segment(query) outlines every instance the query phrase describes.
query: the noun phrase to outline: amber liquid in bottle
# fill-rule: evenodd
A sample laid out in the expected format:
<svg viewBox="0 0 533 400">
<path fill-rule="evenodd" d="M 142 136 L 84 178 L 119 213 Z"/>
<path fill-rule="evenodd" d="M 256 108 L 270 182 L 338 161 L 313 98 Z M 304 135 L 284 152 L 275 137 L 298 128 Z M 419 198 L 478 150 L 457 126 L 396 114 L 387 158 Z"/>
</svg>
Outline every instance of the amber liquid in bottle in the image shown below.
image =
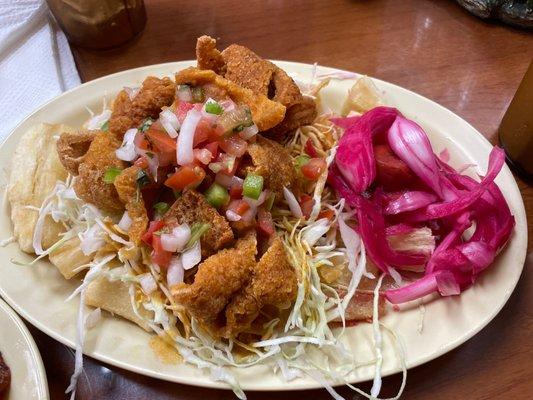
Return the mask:
<svg viewBox="0 0 533 400">
<path fill-rule="evenodd" d="M 533 61 L 532 61 L 511 103 L 502 120 L 499 130 L 499 140 L 506 153 L 507 159 L 509 163 L 516 173 L 531 184 L 533 181 Z"/>
<path fill-rule="evenodd" d="M 94 49 L 103 49 L 115 47 L 127 42 L 143 30 L 146 23 L 146 14 L 143 0 L 46 0 L 55 18 L 66 35 L 70 43 L 82 47 Z"/>
</svg>

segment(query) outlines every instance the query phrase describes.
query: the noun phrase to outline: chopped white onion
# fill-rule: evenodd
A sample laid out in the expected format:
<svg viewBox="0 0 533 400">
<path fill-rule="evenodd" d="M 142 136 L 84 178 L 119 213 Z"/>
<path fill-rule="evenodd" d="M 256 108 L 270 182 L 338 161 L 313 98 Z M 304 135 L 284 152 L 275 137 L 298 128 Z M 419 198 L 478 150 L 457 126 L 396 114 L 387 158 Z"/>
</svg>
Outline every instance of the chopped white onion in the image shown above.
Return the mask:
<svg viewBox="0 0 533 400">
<path fill-rule="evenodd" d="M 130 100 L 131 102 L 136 97 L 140 90 L 140 87 L 123 87 L 124 91 L 127 93 Z"/>
<path fill-rule="evenodd" d="M 293 193 L 288 189 L 284 186 L 283 191 L 285 199 L 287 202 L 291 212 L 296 218 L 302 218 L 303 214 L 300 205 L 297 200 Z"/>
<path fill-rule="evenodd" d="M 174 252 L 183 250 L 190 238 L 191 232 L 189 227 L 186 223 L 182 225 L 179 225 L 173 229 L 171 233 L 165 233 L 161 234 L 161 243 L 164 250 L 167 251 Z"/>
<path fill-rule="evenodd" d="M 143 274 L 138 277 L 140 285 L 141 285 L 142 289 L 146 295 L 149 295 L 154 292 L 157 288 L 157 283 L 153 277 L 151 273 L 146 273 L 144 274 Z"/>
<path fill-rule="evenodd" d="M 227 210 L 226 213 L 226 217 L 229 221 L 233 222 L 241 220 L 242 217 L 237 213 L 231 210 Z"/>
<path fill-rule="evenodd" d="M 229 100 L 224 100 L 218 103 L 221 105 L 225 112 L 229 111 L 233 111 L 235 108 L 235 104 L 232 100 L 228 99 Z"/>
<path fill-rule="evenodd" d="M 117 157 L 122 160 L 130 162 L 137 158 L 137 154 L 134 143 L 137 132 L 137 128 L 133 128 L 126 131 L 124 135 L 123 141 L 121 147 L 116 150 L 115 153 Z"/>
<path fill-rule="evenodd" d="M 132 220 L 129 215 L 127 211 L 125 211 L 121 219 L 118 224 L 117 224 L 119 228 L 125 232 L 127 232 L 131 226 L 132 222 Z"/>
<path fill-rule="evenodd" d="M 243 139 L 247 140 L 250 139 L 258 133 L 258 128 L 254 123 L 253 125 L 246 127 L 240 132 L 239 131 L 239 136 Z"/>
<path fill-rule="evenodd" d="M 231 176 L 223 172 L 218 172 L 215 177 L 215 182 L 227 188 L 229 188 L 233 186 L 234 185 L 242 185 L 243 183 L 243 179 L 236 176 L 235 175 Z"/>
<path fill-rule="evenodd" d="M 176 252 L 177 248 L 178 240 L 173 234 L 169 233 L 162 233 L 160 237 L 163 250 L 171 252 Z"/>
<path fill-rule="evenodd" d="M 199 239 L 191 248 L 182 253 L 182 262 L 184 270 L 189 270 L 198 264 L 201 260 L 201 247 Z"/>
<path fill-rule="evenodd" d="M 184 270 L 182 262 L 179 257 L 172 257 L 167 272 L 167 283 L 169 287 L 173 286 L 179 283 L 183 282 L 184 276 Z"/>
<path fill-rule="evenodd" d="M 177 138 L 178 134 L 177 130 L 181 127 L 178 119 L 174 112 L 168 108 L 166 108 L 161 111 L 160 116 L 160 123 L 171 138 Z"/>
<path fill-rule="evenodd" d="M 263 204 L 266 200 L 267 199 L 270 192 L 267 190 L 263 190 L 259 196 L 257 200 L 244 196 L 243 200 L 247 202 L 251 208 L 256 208 Z"/>
<path fill-rule="evenodd" d="M 323 218 L 304 228 L 305 230 L 302 235 L 302 239 L 307 242 L 309 246 L 314 246 L 319 239 L 325 234 L 327 233 L 330 228 L 330 224 L 329 219 Z"/>
<path fill-rule="evenodd" d="M 176 151 L 178 165 L 186 165 L 191 163 L 194 161 L 193 146 L 194 137 L 196 128 L 202 117 L 201 113 L 194 109 L 191 109 L 186 116 L 181 127 L 177 142 L 177 153 Z"/>
<path fill-rule="evenodd" d="M 189 240 L 191 236 L 191 231 L 189 225 L 185 224 L 182 224 L 175 227 L 174 227 L 172 232 L 174 236 L 178 238 L 178 246 L 177 250 L 180 251 L 185 248 L 185 247 Z"/>
<path fill-rule="evenodd" d="M 108 121 L 112 114 L 111 110 L 107 109 L 104 109 L 101 114 L 95 115 L 91 117 L 89 121 L 85 125 L 87 129 L 92 130 L 96 130 L 101 129 L 104 124 Z"/>
<path fill-rule="evenodd" d="M 212 153 L 207 149 L 205 148 L 203 149 L 194 149 L 194 152 L 195 158 L 199 160 L 202 164 L 206 165 L 210 163 L 213 157 Z"/>
</svg>

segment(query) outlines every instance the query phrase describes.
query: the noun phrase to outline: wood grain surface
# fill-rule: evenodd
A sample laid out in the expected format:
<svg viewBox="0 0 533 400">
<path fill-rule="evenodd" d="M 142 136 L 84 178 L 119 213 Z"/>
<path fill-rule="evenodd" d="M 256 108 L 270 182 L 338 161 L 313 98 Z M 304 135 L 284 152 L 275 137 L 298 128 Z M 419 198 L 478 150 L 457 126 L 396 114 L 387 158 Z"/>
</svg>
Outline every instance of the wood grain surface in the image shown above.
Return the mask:
<svg viewBox="0 0 533 400">
<path fill-rule="evenodd" d="M 352 1 L 330 0 L 288 1 L 211 1 L 145 0 L 148 17 L 146 30 L 130 43 L 117 49 L 99 52 L 72 48 L 81 77 L 85 81 L 126 69 L 150 64 L 194 58 L 195 38 L 205 33 L 218 38 L 221 48 L 235 42 L 248 46 L 264 57 L 325 65 L 359 72 L 395 83 L 436 101 L 464 118 L 494 143 L 500 121 L 533 56 L 533 37 L 531 33 L 478 20 L 451 1 L 397 0 Z M 531 309 L 533 302 L 533 254 L 530 254 L 520 282 L 505 308 L 482 332 L 455 350 L 429 363 L 409 371 L 404 399 L 533 399 L 533 317 Z M 164 382 L 138 375 L 86 358 L 84 375 L 80 380 L 77 399 L 140 399 L 232 399 L 231 391 L 203 389 Z M 65 399 L 65 392 L 75 359 L 69 349 L 36 330 L 32 329 L 46 365 L 52 400 Z M 248 393 L 248 399 L 329 399 L 329 395 L 323 390 L 287 393 Z M 529 219 L 533 219 L 533 188 L 519 181 Z M 398 375 L 384 380 L 383 397 L 394 395 L 401 380 Z M 350 391 L 339 389 L 346 398 L 354 398 Z M 530 223 L 529 252 L 533 249 Z M 368 390 L 369 383 L 360 386 Z"/>
</svg>

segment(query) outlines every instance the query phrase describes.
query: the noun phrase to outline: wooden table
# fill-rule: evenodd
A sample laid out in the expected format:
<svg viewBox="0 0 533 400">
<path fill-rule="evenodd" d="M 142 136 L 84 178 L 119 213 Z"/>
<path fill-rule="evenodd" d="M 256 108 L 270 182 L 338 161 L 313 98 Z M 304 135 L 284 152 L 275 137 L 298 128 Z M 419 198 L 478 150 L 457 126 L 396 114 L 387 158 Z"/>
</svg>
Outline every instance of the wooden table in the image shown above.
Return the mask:
<svg viewBox="0 0 533 400">
<path fill-rule="evenodd" d="M 430 1 L 417 0 L 328 1 L 208 1 L 146 0 L 148 22 L 145 31 L 131 43 L 118 49 L 101 52 L 72 49 L 83 81 L 138 66 L 193 58 L 195 38 L 205 33 L 220 39 L 221 48 L 234 42 L 246 45 L 264 57 L 321 64 L 359 72 L 398 84 L 436 101 L 463 117 L 494 143 L 499 123 L 533 55 L 533 37 L 530 33 L 484 22 L 470 15 L 450 0 Z M 502 312 L 477 336 L 450 353 L 409 372 L 404 399 L 533 399 L 533 316 L 530 308 L 533 303 L 533 274 L 527 265 L 517 288 Z M 233 399 L 232 392 L 203 389 L 168 383 L 144 377 L 86 358 L 84 375 L 80 380 L 77 399 Z M 74 360 L 72 351 L 33 329 L 46 366 L 52 399 L 64 399 Z M 290 393 L 248 393 L 250 399 L 280 399 L 290 396 L 294 399 L 329 399 L 324 390 Z M 533 220 L 533 189 L 520 182 L 529 218 Z M 395 376 L 385 379 L 383 395 L 394 396 L 401 378 Z M 343 396 L 354 398 L 349 392 L 341 389 Z M 369 390 L 369 384 L 362 384 L 362 388 Z M 533 267 L 531 255 L 527 264 Z M 530 252 L 532 246 L 530 225 Z"/>
</svg>

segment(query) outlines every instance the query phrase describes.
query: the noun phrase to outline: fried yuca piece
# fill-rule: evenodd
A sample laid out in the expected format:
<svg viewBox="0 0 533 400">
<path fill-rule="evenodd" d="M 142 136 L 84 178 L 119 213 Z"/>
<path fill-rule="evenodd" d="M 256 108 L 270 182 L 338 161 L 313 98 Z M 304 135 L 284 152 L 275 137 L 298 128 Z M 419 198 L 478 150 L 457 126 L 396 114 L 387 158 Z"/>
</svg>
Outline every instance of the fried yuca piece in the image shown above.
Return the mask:
<svg viewBox="0 0 533 400">
<path fill-rule="evenodd" d="M 346 115 L 351 112 L 363 113 L 373 108 L 384 104 L 380 94 L 377 88 L 374 84 L 371 79 L 364 75 L 363 77 L 359 78 L 350 89 L 342 108 L 342 115 Z"/>
<path fill-rule="evenodd" d="M 11 207 L 11 219 L 13 223 L 13 233 L 22 251 L 33 254 L 33 235 L 39 212 L 27 207 L 40 207 L 45 199 L 53 190 L 57 181 L 66 179 L 67 172 L 60 162 L 56 149 L 56 137 L 62 132 L 74 132 L 74 129 L 68 126 L 59 124 L 54 125 L 42 123 L 34 126 L 23 135 L 13 156 L 8 189 L 8 197 Z M 42 233 L 42 248 L 46 249 L 59 240 L 59 234 L 65 230 L 62 224 L 54 222 L 50 215 L 44 218 Z"/>
<path fill-rule="evenodd" d="M 140 195 L 137 181 L 142 170 L 140 167 L 134 165 L 122 171 L 120 175 L 115 178 L 114 184 L 120 199 L 125 206 L 132 223 L 128 231 L 129 238 L 133 243 L 138 244 L 141 242 L 141 237 L 148 225 L 149 219 L 142 196 Z"/>
<path fill-rule="evenodd" d="M 87 264 L 92 261 L 93 257 L 92 255 L 86 255 L 80 250 L 80 239 L 76 236 L 66 241 L 58 248 L 49 254 L 49 261 L 56 266 L 65 279 L 70 279 L 79 273 L 76 269 L 81 266 Z"/>
<path fill-rule="evenodd" d="M 176 84 L 189 84 L 195 86 L 199 86 L 207 84 L 214 84 L 227 92 L 231 99 L 238 103 L 244 103 L 249 107 L 252 115 L 252 119 L 260 131 L 265 131 L 279 124 L 284 118 L 286 109 L 282 104 L 268 99 L 265 95 L 255 93 L 249 89 L 240 86 L 222 77 L 211 70 L 201 70 L 192 66 L 179 72 L 175 76 Z"/>
<path fill-rule="evenodd" d="M 85 301 L 86 305 L 91 306 L 105 310 L 114 315 L 117 315 L 135 323 L 147 331 L 150 331 L 150 328 L 144 320 L 136 315 L 132 307 L 128 284 L 119 280 L 115 281 L 110 281 L 104 276 L 99 276 L 87 286 L 85 294 Z M 141 315 L 148 312 L 141 306 L 138 311 Z"/>
</svg>

